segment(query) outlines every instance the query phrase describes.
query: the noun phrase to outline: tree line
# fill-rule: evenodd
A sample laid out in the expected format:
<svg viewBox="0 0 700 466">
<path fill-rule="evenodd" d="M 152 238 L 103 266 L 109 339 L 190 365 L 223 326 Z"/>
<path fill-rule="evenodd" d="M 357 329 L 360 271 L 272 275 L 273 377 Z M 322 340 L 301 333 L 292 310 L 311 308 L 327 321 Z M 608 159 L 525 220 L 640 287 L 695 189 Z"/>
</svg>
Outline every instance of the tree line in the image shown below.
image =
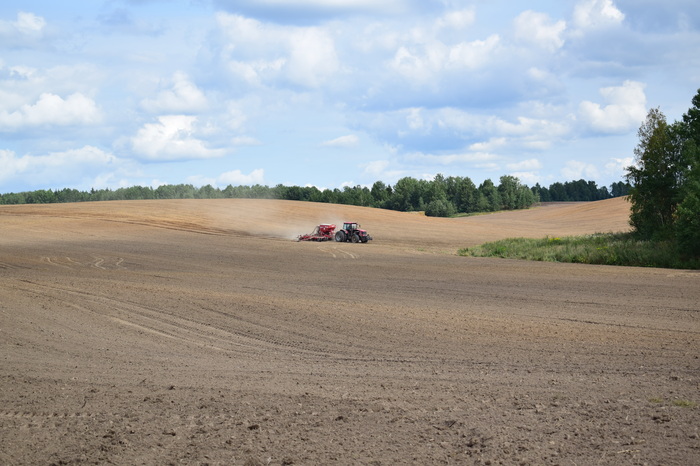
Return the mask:
<svg viewBox="0 0 700 466">
<path fill-rule="evenodd" d="M 531 188 L 521 184 L 518 178 L 511 176 L 501 176 L 497 186 L 489 178 L 478 186 L 468 177 L 438 175 L 432 180 L 421 180 L 410 177 L 401 178 L 392 186 L 380 181 L 375 182 L 371 188 L 358 186 L 321 190 L 315 187 L 286 186 L 279 184 L 273 187 L 256 184 L 252 186 L 228 186 L 222 189 L 208 185 L 197 187 L 190 184 L 162 185 L 156 188 L 136 186 L 114 189 L 94 189 L 83 191 L 67 188 L 59 190 L 39 190 L 27 192 L 0 194 L 0 204 L 35 204 L 124 200 L 163 199 L 207 199 L 230 198 L 279 199 L 353 205 L 403 211 L 423 211 L 429 216 L 449 216 L 458 213 L 469 213 L 521 209 L 530 207 L 537 202 L 564 201 L 591 201 L 626 195 L 629 190 L 629 183 L 613 183 L 610 190 L 605 187 L 598 187 L 595 182 L 582 180 L 560 183 L 554 183 L 547 188 L 537 184 Z"/>
<path fill-rule="evenodd" d="M 676 243 L 682 256 L 700 257 L 700 88 L 692 100 L 692 107 L 682 116 L 682 120 L 669 124 L 659 108 L 651 109 L 638 131 L 639 143 L 634 150 L 635 164 L 627 168 L 627 179 L 633 186 L 630 192 L 631 211 L 630 222 L 636 234 L 642 239 L 656 241 L 670 241 Z"/>
<path fill-rule="evenodd" d="M 619 181 L 612 184 L 610 190 L 605 186 L 598 187 L 594 181 L 586 181 L 581 179 L 576 181 L 556 182 L 550 185 L 549 188 L 541 187 L 538 183 L 532 187 L 533 192 L 538 195 L 541 202 L 561 202 L 584 201 L 594 201 L 629 195 L 631 185 L 627 182 Z"/>
</svg>

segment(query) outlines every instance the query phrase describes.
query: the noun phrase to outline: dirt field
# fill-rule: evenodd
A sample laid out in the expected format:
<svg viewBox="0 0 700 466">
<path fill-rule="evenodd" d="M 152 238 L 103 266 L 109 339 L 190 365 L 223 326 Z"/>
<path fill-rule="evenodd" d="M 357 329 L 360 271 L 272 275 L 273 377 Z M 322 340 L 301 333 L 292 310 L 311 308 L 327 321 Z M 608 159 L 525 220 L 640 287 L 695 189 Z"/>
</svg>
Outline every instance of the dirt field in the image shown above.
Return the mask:
<svg viewBox="0 0 700 466">
<path fill-rule="evenodd" d="M 0 464 L 220 464 L 224 465 L 423 464 L 698 465 L 700 454 L 700 272 L 577 265 L 457 257 L 456 249 L 514 235 L 536 237 L 626 230 L 629 206 L 622 198 L 595 203 L 548 205 L 527 211 L 454 219 L 436 219 L 414 214 L 351 207 L 277 201 L 235 200 L 143 201 L 0 207 Z M 370 244 L 300 243 L 292 240 L 321 223 L 345 220 L 359 221 L 375 238 Z"/>
</svg>

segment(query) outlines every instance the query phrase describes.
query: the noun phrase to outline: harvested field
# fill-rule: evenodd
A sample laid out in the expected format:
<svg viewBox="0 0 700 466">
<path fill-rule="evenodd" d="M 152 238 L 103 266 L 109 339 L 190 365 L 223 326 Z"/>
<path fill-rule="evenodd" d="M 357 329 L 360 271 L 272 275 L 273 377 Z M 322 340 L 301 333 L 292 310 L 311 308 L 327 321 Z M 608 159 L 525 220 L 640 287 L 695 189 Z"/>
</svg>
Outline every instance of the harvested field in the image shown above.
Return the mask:
<svg viewBox="0 0 700 466">
<path fill-rule="evenodd" d="M 545 263 L 457 257 L 456 249 L 506 237 L 558 236 L 627 230 L 629 206 L 622 198 L 593 203 L 555 204 L 524 211 L 451 219 L 347 206 L 263 200 L 170 200 L 16 206 L 0 206 L 0 464 L 220 464 L 224 465 L 393 464 L 611 464 L 687 465 L 700 463 L 700 272 Z M 368 244 L 295 242 L 294 238 L 321 223 L 339 223 L 358 220 L 375 239 Z"/>
</svg>

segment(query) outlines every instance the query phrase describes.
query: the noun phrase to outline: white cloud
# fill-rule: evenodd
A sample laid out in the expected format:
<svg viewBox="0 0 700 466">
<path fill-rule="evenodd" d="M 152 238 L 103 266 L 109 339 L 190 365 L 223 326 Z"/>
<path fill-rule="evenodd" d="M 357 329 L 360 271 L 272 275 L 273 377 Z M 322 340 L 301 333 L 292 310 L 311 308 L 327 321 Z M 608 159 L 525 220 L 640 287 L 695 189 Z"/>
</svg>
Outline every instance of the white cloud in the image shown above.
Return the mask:
<svg viewBox="0 0 700 466">
<path fill-rule="evenodd" d="M 475 143 L 474 150 L 488 150 L 505 145 L 509 141 L 504 138 L 519 138 L 526 141 L 534 141 L 558 139 L 569 134 L 571 129 L 569 121 L 555 116 L 548 118 L 534 118 L 519 116 L 512 121 L 506 120 L 494 115 L 481 115 L 471 114 L 458 109 L 450 108 L 442 108 L 433 117 L 438 121 L 438 125 L 445 130 L 467 132 L 471 134 L 487 134 L 491 135 L 488 142 Z"/>
<path fill-rule="evenodd" d="M 476 69 L 484 66 L 492 59 L 495 52 L 500 44 L 500 37 L 497 35 L 491 35 L 485 40 L 478 40 L 470 42 L 462 42 L 450 48 L 447 68 L 459 68 Z"/>
<path fill-rule="evenodd" d="M 144 99 L 141 103 L 142 108 L 149 112 L 156 113 L 197 113 L 203 111 L 207 108 L 208 104 L 207 98 L 201 90 L 189 80 L 188 76 L 182 72 L 176 72 L 172 79 L 172 88 L 160 91 L 156 97 L 152 99 Z"/>
<path fill-rule="evenodd" d="M 6 183 L 20 180 L 29 185 L 42 186 L 61 185 L 57 187 L 74 186 L 84 182 L 86 177 L 93 177 L 97 173 L 107 170 L 116 170 L 120 165 L 120 161 L 113 155 L 93 146 L 84 146 L 83 148 L 51 153 L 44 155 L 31 155 L 17 156 L 13 151 L 5 150 L 0 150 L 0 164 L 3 168 L 0 172 L 0 182 Z"/>
<path fill-rule="evenodd" d="M 542 163 L 537 159 L 530 159 L 508 164 L 506 166 L 507 170 L 522 171 L 528 171 L 537 170 L 542 168 Z"/>
<path fill-rule="evenodd" d="M 46 25 L 45 19 L 32 13 L 23 12 L 19 12 L 17 16 L 17 21 L 13 23 L 16 28 L 20 33 L 29 34 L 35 34 L 39 33 L 43 30 Z"/>
<path fill-rule="evenodd" d="M 29 12 L 18 12 L 16 21 L 6 21 L 0 20 L 0 38 L 4 38 L 5 45 L 18 46 L 29 46 L 37 40 L 42 38 L 44 29 L 46 25 L 46 20 L 42 17 Z"/>
<path fill-rule="evenodd" d="M 223 173 L 217 179 L 221 185 L 246 185 L 251 186 L 257 184 L 264 184 L 264 169 L 256 169 L 247 175 L 238 170 L 234 170 Z"/>
<path fill-rule="evenodd" d="M 611 134 L 621 134 L 637 128 L 644 121 L 647 112 L 646 105 L 646 97 L 644 91 L 645 85 L 639 82 L 631 81 L 625 81 L 622 86 L 608 87 L 600 89 L 600 93 L 607 105 L 602 105 L 588 101 L 583 101 L 579 107 L 579 113 L 584 123 L 593 131 Z"/>
<path fill-rule="evenodd" d="M 184 115 L 169 115 L 158 117 L 158 123 L 146 123 L 131 140 L 132 147 L 135 153 L 149 160 L 158 161 L 187 160 L 219 157 L 225 155 L 225 151 L 221 149 L 209 149 L 203 140 L 195 138 L 197 117 Z"/>
<path fill-rule="evenodd" d="M 459 10 L 448 12 L 437 20 L 437 26 L 440 28 L 449 28 L 458 30 L 465 29 L 474 24 L 476 17 L 475 11 L 472 9 L 465 9 L 463 10 Z"/>
<path fill-rule="evenodd" d="M 365 164 L 364 169 L 364 173 L 367 175 L 378 177 L 387 169 L 390 163 L 388 160 L 379 160 L 373 161 Z"/>
<path fill-rule="evenodd" d="M 316 88 L 325 83 L 339 70 L 340 66 L 333 38 L 326 29 L 319 27 L 296 27 L 265 23 L 252 19 L 220 12 L 217 16 L 218 25 L 224 37 L 224 41 L 222 55 L 229 71 L 234 75 L 253 85 L 269 85 L 281 80 L 297 86 L 308 88 Z"/>
<path fill-rule="evenodd" d="M 407 154 L 405 158 L 408 160 L 417 161 L 424 163 L 435 163 L 443 165 L 448 165 L 462 163 L 467 163 L 471 164 L 489 162 L 500 159 L 501 157 L 495 154 L 484 152 L 472 152 L 445 154 L 424 154 L 426 153 L 414 152 L 416 153 Z"/>
<path fill-rule="evenodd" d="M 264 184 L 264 169 L 256 169 L 245 175 L 241 170 L 233 170 L 222 173 L 215 177 L 208 177 L 200 175 L 194 175 L 187 177 L 187 183 L 190 183 L 196 186 L 201 186 L 210 185 L 214 187 L 223 188 L 229 185 L 238 186 L 240 185 L 251 186 L 258 184 Z"/>
<path fill-rule="evenodd" d="M 371 0 L 240 0 L 214 0 L 217 5 L 254 16 L 266 17 L 279 22 L 301 21 L 306 22 L 313 20 L 356 14 L 365 15 L 400 15 L 419 9 L 430 7 L 434 8 L 434 2 L 425 0 L 418 2 L 411 0 L 385 0 L 381 1 Z"/>
<path fill-rule="evenodd" d="M 507 139 L 503 137 L 499 137 L 497 138 L 492 138 L 487 141 L 483 142 L 474 143 L 469 146 L 469 150 L 477 152 L 489 152 L 504 147 L 507 143 Z"/>
<path fill-rule="evenodd" d="M 567 162 L 565 167 L 561 169 L 561 174 L 567 180 L 574 180 L 583 179 L 592 180 L 599 179 L 600 174 L 597 168 L 592 164 L 579 161 L 572 161 Z"/>
<path fill-rule="evenodd" d="M 616 25 L 621 23 L 625 19 L 625 15 L 617 8 L 612 0 L 582 0 L 575 6 L 573 16 L 573 23 L 577 29 L 593 29 Z"/>
<path fill-rule="evenodd" d="M 288 40 L 289 48 L 289 60 L 287 61 L 288 77 L 295 84 L 307 87 L 315 88 L 326 82 L 339 68 L 339 62 L 331 36 L 325 31 L 318 28 L 301 28 L 293 31 Z"/>
<path fill-rule="evenodd" d="M 513 172 L 509 175 L 516 177 L 522 183 L 526 185 L 531 186 L 540 181 L 541 177 L 538 173 L 534 172 Z"/>
<path fill-rule="evenodd" d="M 605 164 L 605 172 L 610 175 L 614 175 L 620 177 L 624 175 L 627 167 L 631 166 L 635 163 L 634 157 L 626 157 L 624 158 L 611 158 L 608 163 Z"/>
<path fill-rule="evenodd" d="M 408 80 L 419 83 L 426 83 L 433 80 L 434 73 L 440 66 L 440 64 L 443 60 L 444 51 L 440 50 L 440 45 L 436 44 L 432 48 L 422 55 L 416 52 L 411 51 L 408 47 L 404 46 L 399 47 L 389 65 L 393 70 Z"/>
<path fill-rule="evenodd" d="M 246 136 L 238 136 L 231 139 L 231 144 L 235 146 L 254 146 L 261 145 L 261 142 L 257 139 L 252 137 Z"/>
<path fill-rule="evenodd" d="M 361 165 L 359 167 L 363 169 L 362 176 L 365 180 L 369 180 L 373 183 L 380 180 L 389 183 L 393 183 L 405 176 L 411 176 L 411 174 L 404 169 L 392 168 L 392 162 L 388 160 L 376 160 Z"/>
<path fill-rule="evenodd" d="M 430 36 L 424 38 L 424 33 L 420 32 L 414 37 L 407 39 L 405 43 L 397 48 L 392 58 L 387 64 L 388 68 L 400 75 L 408 82 L 420 86 L 426 85 L 432 88 L 437 88 L 445 72 L 481 69 L 492 61 L 500 46 L 500 37 L 496 34 L 491 35 L 484 40 L 476 40 L 468 42 L 460 42 L 453 45 L 445 43 Z"/>
<path fill-rule="evenodd" d="M 65 99 L 57 95 L 49 93 L 43 93 L 33 105 L 25 104 L 12 112 L 5 110 L 0 112 L 0 131 L 15 130 L 24 127 L 86 125 L 95 124 L 101 121 L 102 114 L 93 100 L 80 93 L 71 94 Z"/>
<path fill-rule="evenodd" d="M 339 148 L 343 148 L 354 147 L 358 145 L 359 139 L 355 134 L 349 134 L 351 135 L 342 136 L 331 140 L 325 141 L 320 146 Z"/>
<path fill-rule="evenodd" d="M 423 109 L 419 108 L 410 108 L 403 111 L 406 115 L 406 121 L 408 128 L 414 131 L 425 129 L 429 129 L 421 115 Z"/>
<path fill-rule="evenodd" d="M 547 14 L 532 11 L 528 10 L 520 14 L 514 21 L 515 31 L 516 38 L 536 45 L 550 51 L 554 51 L 561 48 L 564 44 L 563 34 L 566 29 L 566 22 L 562 20 L 553 22 Z"/>
<path fill-rule="evenodd" d="M 392 141 L 402 154 L 416 151 L 422 153 L 465 153 L 497 154 L 505 156 L 514 152 L 544 152 L 572 136 L 575 121 L 572 116 L 562 115 L 561 108 L 545 109 L 541 107 L 536 108 L 535 112 L 546 118 L 516 117 L 511 120 L 506 120 L 496 115 L 470 113 L 457 108 L 408 108 L 393 112 L 385 112 L 379 115 L 368 114 L 365 118 L 359 119 L 357 124 L 382 141 Z M 527 111 L 529 106 L 524 105 L 522 110 Z"/>
</svg>

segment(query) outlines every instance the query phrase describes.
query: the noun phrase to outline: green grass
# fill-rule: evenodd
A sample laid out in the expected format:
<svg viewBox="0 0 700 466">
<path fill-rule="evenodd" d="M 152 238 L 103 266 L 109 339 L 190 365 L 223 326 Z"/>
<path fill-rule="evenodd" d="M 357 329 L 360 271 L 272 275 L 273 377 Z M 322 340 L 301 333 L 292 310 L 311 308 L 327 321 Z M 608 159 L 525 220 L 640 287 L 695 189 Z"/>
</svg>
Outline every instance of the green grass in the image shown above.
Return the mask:
<svg viewBox="0 0 700 466">
<path fill-rule="evenodd" d="M 682 399 L 676 399 L 669 402 L 673 405 L 677 407 L 694 409 L 699 405 L 695 402 L 690 400 Z M 649 402 L 656 404 L 664 404 L 668 401 L 660 397 L 655 397 L 650 399 L 649 398 Z"/>
<path fill-rule="evenodd" d="M 671 268 L 700 269 L 700 259 L 685 259 L 681 257 L 675 244 L 669 241 L 639 241 L 630 233 L 598 233 L 592 235 L 569 237 L 548 237 L 540 239 L 512 238 L 483 244 L 475 247 L 458 250 L 460 256 L 495 257 L 541 261 L 630 266 Z"/>
<path fill-rule="evenodd" d="M 694 408 L 698 405 L 694 402 L 689 400 L 684 400 L 678 399 L 680 400 L 674 400 L 673 403 L 674 406 L 689 408 Z"/>
<path fill-rule="evenodd" d="M 460 218 L 478 216 L 488 215 L 503 212 L 505 211 L 488 211 L 486 212 L 476 212 L 462 213 L 458 213 L 451 215 L 450 214 L 450 218 Z"/>
</svg>

